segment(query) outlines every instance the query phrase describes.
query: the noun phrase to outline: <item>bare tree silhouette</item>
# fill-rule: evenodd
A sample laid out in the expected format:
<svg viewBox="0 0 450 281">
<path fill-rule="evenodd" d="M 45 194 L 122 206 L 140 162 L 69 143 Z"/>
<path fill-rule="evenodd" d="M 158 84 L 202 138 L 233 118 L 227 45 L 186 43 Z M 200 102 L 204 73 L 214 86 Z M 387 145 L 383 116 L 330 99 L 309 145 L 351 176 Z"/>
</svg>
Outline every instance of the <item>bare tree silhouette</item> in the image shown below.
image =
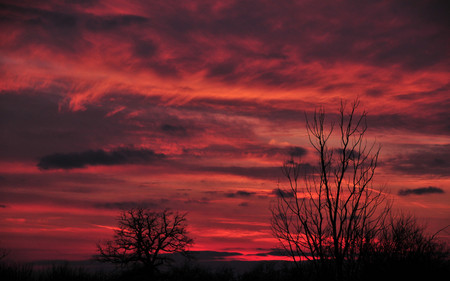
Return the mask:
<svg viewBox="0 0 450 281">
<path fill-rule="evenodd" d="M 336 125 L 333 121 L 328 128 L 325 119 L 325 112 L 323 108 L 315 112 L 312 120 L 306 120 L 306 126 L 310 142 L 318 156 L 317 168 L 306 172 L 298 159 L 292 158 L 283 165 L 282 170 L 288 181 L 288 188 L 279 189 L 278 201 L 272 208 L 272 229 L 275 236 L 300 269 L 302 260 L 312 260 L 318 274 L 329 271 L 323 269 L 331 264 L 336 280 L 342 280 L 350 277 L 358 269 L 360 257 L 364 255 L 368 247 L 382 229 L 386 216 L 389 212 L 390 206 L 385 194 L 380 190 L 375 189 L 372 184 L 381 147 L 366 143 L 365 134 L 367 130 L 366 119 L 366 112 L 356 113 L 360 102 L 356 99 L 348 109 L 342 101 Z M 333 138 L 337 126 L 338 138 Z"/>
<path fill-rule="evenodd" d="M 174 253 L 185 252 L 188 247 L 193 244 L 193 239 L 190 238 L 186 230 L 186 214 L 182 214 L 167 210 L 156 212 L 142 208 L 136 208 L 122 212 L 118 218 L 118 229 L 115 230 L 114 239 L 97 245 L 98 253 L 96 259 L 103 262 L 107 262 L 123 266 L 132 265 L 136 265 L 141 267 L 148 271 L 152 272 L 159 266 L 168 261 L 170 258 L 160 255 L 166 253 Z"/>
</svg>

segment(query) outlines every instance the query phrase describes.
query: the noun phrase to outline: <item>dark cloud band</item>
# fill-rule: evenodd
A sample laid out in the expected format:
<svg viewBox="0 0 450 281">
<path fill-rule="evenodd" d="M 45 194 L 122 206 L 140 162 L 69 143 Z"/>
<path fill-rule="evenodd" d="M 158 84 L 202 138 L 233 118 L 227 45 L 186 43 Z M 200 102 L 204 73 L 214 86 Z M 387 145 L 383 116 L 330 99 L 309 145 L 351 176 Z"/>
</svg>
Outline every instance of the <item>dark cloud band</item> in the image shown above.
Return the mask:
<svg viewBox="0 0 450 281">
<path fill-rule="evenodd" d="M 398 192 L 398 196 L 419 195 L 436 194 L 440 194 L 444 193 L 444 190 L 440 188 L 431 186 L 427 187 L 412 189 L 403 189 Z"/>
<path fill-rule="evenodd" d="M 279 188 L 272 190 L 272 194 L 280 198 L 292 198 L 294 197 L 294 193 L 291 191 L 284 190 Z"/>
<path fill-rule="evenodd" d="M 156 153 L 152 150 L 144 149 L 119 148 L 110 151 L 100 150 L 92 150 L 76 153 L 69 153 L 65 154 L 61 153 L 56 153 L 42 157 L 37 165 L 41 169 L 45 170 L 54 169 L 66 169 L 83 168 L 87 166 L 110 165 L 135 164 L 146 164 L 163 159 L 166 155 Z"/>
<path fill-rule="evenodd" d="M 240 191 L 226 193 L 225 196 L 229 198 L 242 197 L 250 197 L 256 194 L 257 193 L 253 192 L 242 190 L 238 190 Z"/>
</svg>

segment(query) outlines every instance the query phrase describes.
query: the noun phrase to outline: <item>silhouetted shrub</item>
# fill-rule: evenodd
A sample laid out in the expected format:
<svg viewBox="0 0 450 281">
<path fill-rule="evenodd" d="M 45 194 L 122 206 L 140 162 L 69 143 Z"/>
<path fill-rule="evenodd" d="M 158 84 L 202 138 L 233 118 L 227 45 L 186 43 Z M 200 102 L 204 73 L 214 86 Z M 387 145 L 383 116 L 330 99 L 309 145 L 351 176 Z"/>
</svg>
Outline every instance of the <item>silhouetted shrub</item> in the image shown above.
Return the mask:
<svg viewBox="0 0 450 281">
<path fill-rule="evenodd" d="M 410 215 L 400 215 L 400 216 L 392 218 L 380 236 L 378 241 L 365 258 L 363 267 L 361 273 L 361 279 L 368 280 L 377 280 L 386 276 L 403 280 L 437 280 L 441 276 L 450 276 L 449 250 L 446 244 L 438 240 L 436 235 L 430 235 L 426 233 L 426 227 L 419 224 L 416 218 Z"/>
<path fill-rule="evenodd" d="M 28 264 L 10 263 L 0 263 L 0 280 L 5 280 L 24 281 L 33 280 L 33 269 L 32 265 Z"/>
</svg>

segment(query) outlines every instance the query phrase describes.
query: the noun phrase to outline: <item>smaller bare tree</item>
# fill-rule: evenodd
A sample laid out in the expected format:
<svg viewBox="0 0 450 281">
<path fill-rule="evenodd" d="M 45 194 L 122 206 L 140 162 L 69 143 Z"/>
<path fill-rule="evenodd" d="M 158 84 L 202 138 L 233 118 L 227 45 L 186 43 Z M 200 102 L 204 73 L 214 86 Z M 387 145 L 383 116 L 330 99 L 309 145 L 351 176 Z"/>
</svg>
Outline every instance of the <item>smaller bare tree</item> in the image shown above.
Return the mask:
<svg viewBox="0 0 450 281">
<path fill-rule="evenodd" d="M 376 252 L 381 253 L 384 258 L 388 260 L 416 260 L 423 259 L 436 260 L 445 259 L 446 254 L 448 254 L 445 244 L 439 241 L 437 237 L 440 232 L 448 228 L 448 226 L 431 235 L 426 233 L 426 226 L 420 224 L 414 216 L 405 214 L 401 214 L 390 218 L 385 229 L 381 232 L 379 237 Z"/>
<path fill-rule="evenodd" d="M 380 232 L 375 242 L 361 261 L 363 265 L 360 278 L 362 280 L 379 280 L 388 276 L 393 280 L 439 280 L 444 276 L 448 276 L 450 272 L 449 248 L 446 243 L 440 240 L 438 234 L 444 231 L 450 226 L 445 227 L 433 234 L 426 233 L 426 225 L 422 224 L 412 215 L 400 213 L 389 217 L 386 221 L 385 227 Z"/>
<path fill-rule="evenodd" d="M 160 254 L 176 253 L 185 252 L 188 247 L 193 244 L 193 239 L 190 238 L 186 230 L 186 214 L 182 214 L 166 210 L 157 212 L 142 208 L 136 208 L 122 212 L 118 218 L 118 229 L 115 230 L 114 239 L 97 245 L 98 255 L 94 257 L 101 262 L 107 262 L 123 266 L 136 265 L 142 267 L 151 272 L 153 272 L 159 266 L 170 260 L 168 257 Z"/>
</svg>

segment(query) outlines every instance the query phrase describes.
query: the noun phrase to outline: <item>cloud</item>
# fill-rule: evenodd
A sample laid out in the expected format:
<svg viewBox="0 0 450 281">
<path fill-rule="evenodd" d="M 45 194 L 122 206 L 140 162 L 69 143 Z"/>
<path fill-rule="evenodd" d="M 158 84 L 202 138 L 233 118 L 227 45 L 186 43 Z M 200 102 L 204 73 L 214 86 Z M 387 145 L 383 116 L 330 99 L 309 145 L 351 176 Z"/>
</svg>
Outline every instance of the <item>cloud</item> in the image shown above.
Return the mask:
<svg viewBox="0 0 450 281">
<path fill-rule="evenodd" d="M 220 63 L 222 64 L 213 65 L 215 66 L 211 67 L 209 71 L 207 76 L 210 77 L 226 77 L 233 73 L 235 70 L 237 66 L 236 64 L 232 63 Z"/>
<path fill-rule="evenodd" d="M 189 199 L 184 201 L 184 204 L 201 204 L 201 205 L 205 204 L 209 204 L 211 201 L 212 200 L 206 197 L 203 197 L 199 199 Z"/>
<path fill-rule="evenodd" d="M 419 195 L 436 194 L 440 194 L 444 193 L 444 190 L 440 188 L 431 186 L 427 187 L 411 189 L 403 189 L 398 192 L 399 197 L 400 196 Z"/>
<path fill-rule="evenodd" d="M 251 192 L 243 190 L 238 190 L 240 191 L 225 193 L 225 196 L 229 198 L 242 197 L 250 197 L 256 194 L 255 192 Z"/>
<path fill-rule="evenodd" d="M 116 31 L 126 27 L 143 25 L 148 22 L 148 18 L 142 16 L 134 15 L 129 15 L 125 14 L 121 15 L 96 15 L 94 18 L 87 14 L 75 14 L 83 24 L 86 29 L 97 32 L 101 32 Z M 144 46 L 148 49 L 157 49 L 153 42 L 149 40 L 150 41 L 137 41 L 135 45 L 139 46 L 138 49 L 143 49 Z"/>
<path fill-rule="evenodd" d="M 286 256 L 290 256 L 287 252 L 279 249 L 274 249 L 274 250 L 264 253 L 259 253 L 255 255 L 260 256 L 279 256 L 281 257 Z"/>
<path fill-rule="evenodd" d="M 387 93 L 386 92 L 384 89 L 380 88 L 370 88 L 365 91 L 366 96 L 367 95 L 373 97 L 378 97 L 383 96 Z"/>
<path fill-rule="evenodd" d="M 419 106 L 417 110 L 420 114 L 419 116 L 415 115 L 416 112 L 393 113 L 379 114 L 369 114 L 367 118 L 368 124 L 370 128 L 380 129 L 399 130 L 415 132 L 419 126 L 421 128 L 421 132 L 431 134 L 448 135 L 450 124 L 450 113 L 444 109 L 445 106 L 449 107 L 449 103 L 439 99 L 433 104 L 423 104 Z M 422 98 L 416 97 L 417 101 Z"/>
<path fill-rule="evenodd" d="M 292 198 L 294 197 L 294 193 L 291 191 L 285 190 L 278 188 L 277 189 L 273 189 L 271 193 L 272 194 L 278 197 L 283 198 Z"/>
<path fill-rule="evenodd" d="M 293 157 L 295 156 L 300 157 L 307 154 L 306 148 L 295 146 L 286 147 L 273 145 L 268 145 L 263 143 L 245 144 L 244 145 L 237 143 L 233 145 L 221 145 L 215 144 L 200 148 L 185 149 L 184 152 L 187 155 L 211 157 L 211 156 L 215 156 L 223 158 L 239 158 L 251 156 L 261 158 L 268 158 L 284 160 L 289 156 Z"/>
<path fill-rule="evenodd" d="M 361 157 L 361 155 L 358 151 L 354 150 L 347 149 L 346 152 L 346 158 L 350 159 L 351 160 L 357 159 L 357 158 Z M 335 153 L 336 153 L 341 156 L 343 154 L 344 150 L 341 148 L 337 148 L 336 150 L 335 148 Z"/>
<path fill-rule="evenodd" d="M 62 152 L 71 151 L 87 151 L 92 143 L 110 147 L 119 146 L 125 143 L 134 143 L 130 140 L 134 134 L 143 130 L 140 124 L 131 119 L 125 119 L 124 115 L 130 114 L 130 110 L 140 110 L 139 103 L 142 107 L 152 102 L 148 99 L 129 96 L 127 104 L 121 99 L 111 96 L 112 101 L 105 99 L 101 105 L 87 105 L 84 111 L 73 112 L 65 110 L 61 103 L 65 99 L 57 93 L 68 91 L 69 86 L 62 82 L 59 87 L 53 86 L 41 90 L 25 89 L 14 91 L 1 91 L 0 98 L 0 127 L 3 131 L 8 132 L 8 138 L 0 138 L 0 146 L 5 148 L 0 151 L 1 159 L 12 159 L 16 161 L 25 159 L 29 160 L 39 158 L 43 155 L 51 154 L 56 151 Z M 153 113 L 148 119 L 166 120 L 167 115 Z M 125 109 L 110 117 L 106 117 L 108 113 L 119 107 L 124 105 Z M 151 130 L 147 134 L 158 131 L 156 127 L 147 126 Z M 150 121 L 143 122 L 146 126 Z"/>
<path fill-rule="evenodd" d="M 190 251 L 189 253 L 195 258 L 198 260 L 209 260 L 209 261 L 213 260 L 217 261 L 220 260 L 224 260 L 228 257 L 235 256 L 241 256 L 244 254 L 237 252 L 228 252 L 210 251 Z"/>
<path fill-rule="evenodd" d="M 135 56 L 143 58 L 148 58 L 153 56 L 156 54 L 158 47 L 152 40 L 137 40 L 135 43 L 134 52 Z"/>
<path fill-rule="evenodd" d="M 424 175 L 428 174 L 433 175 L 448 176 L 448 172 L 450 169 L 450 145 L 446 144 L 447 145 L 429 145 L 417 146 L 416 151 L 408 154 L 399 155 L 398 157 L 386 160 L 386 164 L 394 170 L 405 174 L 420 175 Z"/>
<path fill-rule="evenodd" d="M 307 150 L 302 147 L 294 146 L 289 149 L 289 155 L 292 157 L 300 157 L 306 155 L 307 151 Z"/>
<path fill-rule="evenodd" d="M 6 174 L 5 180 L 2 183 L 2 187 L 9 188 L 16 190 L 29 187 L 31 186 L 44 192 L 49 194 L 56 190 L 60 192 L 92 193 L 96 192 L 104 186 L 110 186 L 114 185 L 121 186 L 131 183 L 128 180 L 120 178 L 119 175 L 109 175 L 85 173 L 81 170 L 77 171 L 72 171 L 71 173 L 55 174 L 50 177 L 44 173 L 26 173 L 28 172 L 18 173 Z M 61 186 L 61 182 L 65 182 L 65 184 Z"/>
<path fill-rule="evenodd" d="M 54 169 L 66 169 L 83 168 L 87 166 L 108 165 L 139 164 L 148 164 L 163 159 L 165 155 L 156 153 L 152 150 L 144 149 L 122 148 L 117 148 L 111 151 L 99 150 L 90 150 L 78 153 L 66 153 L 68 154 L 56 153 L 42 157 L 37 165 L 41 169 L 45 170 Z"/>
<path fill-rule="evenodd" d="M 380 3 L 347 1 L 340 2 L 324 1 L 320 6 L 308 0 L 296 3 L 287 2 L 282 5 L 257 1 L 237 1 L 222 5 L 195 2 L 190 5 L 177 5 L 170 0 L 156 5 L 150 2 L 136 3 L 135 9 L 117 4 L 117 10 L 112 11 L 99 1 L 87 9 L 82 5 L 40 5 L 10 1 L 2 6 L 4 19 L 1 28 L 14 30 L 15 36 L 5 37 L 4 44 L 9 54 L 36 57 L 35 46 L 43 50 L 39 54 L 49 60 L 54 60 L 51 54 L 68 55 L 63 59 L 82 64 L 81 58 L 127 71 L 150 72 L 162 77 L 182 78 L 195 74 L 206 80 L 220 81 L 224 83 L 244 83 L 248 85 L 289 88 L 316 86 L 325 92 L 355 87 L 360 88 L 361 84 L 347 81 L 336 81 L 323 74 L 323 69 L 331 69 L 337 64 L 347 65 L 358 64 L 379 67 L 393 66 L 408 71 L 427 68 L 447 62 L 447 20 L 442 15 L 448 5 L 441 1 L 418 1 L 406 6 L 404 1 L 389 1 Z M 93 15 L 92 8 L 99 12 Z M 113 44 L 115 48 L 105 48 Z M 319 68 L 315 63 L 325 66 Z"/>
<path fill-rule="evenodd" d="M 291 255 L 286 251 L 281 249 L 274 249 L 268 252 L 261 253 L 255 254 L 258 256 L 272 256 L 287 257 Z M 306 255 L 311 256 L 309 253 L 306 253 Z"/>
<path fill-rule="evenodd" d="M 134 208 L 151 208 L 149 209 L 161 207 L 160 206 L 161 202 L 151 201 L 125 201 L 121 202 L 110 202 L 96 203 L 93 205 L 97 208 L 111 209 L 115 209 L 126 210 Z"/>
<path fill-rule="evenodd" d="M 221 167 L 213 166 L 211 167 L 198 167 L 199 170 L 227 174 L 235 175 L 240 176 L 244 176 L 249 178 L 264 179 L 275 179 L 281 175 L 281 171 L 279 166 L 269 167 L 247 167 L 229 166 Z"/>
<path fill-rule="evenodd" d="M 20 157 L 28 160 L 51 154 L 55 151 L 62 153 L 70 151 L 86 151 L 94 143 L 101 147 L 117 147 L 123 144 L 135 143 L 137 139 L 151 139 L 152 143 L 159 144 L 176 142 L 188 153 L 198 156 L 203 156 L 207 157 L 228 155 L 238 157 L 250 153 L 260 157 L 271 157 L 275 155 L 285 153 L 283 148 L 253 142 L 253 127 L 243 118 L 225 110 L 219 110 L 213 107 L 204 106 L 194 107 L 189 103 L 182 106 L 169 106 L 160 96 L 145 97 L 137 95 L 112 93 L 106 97 L 99 99 L 98 103 L 86 105 L 84 110 L 73 112 L 65 109 L 64 98 L 55 93 L 62 91 L 67 91 L 70 85 L 65 85 L 58 87 L 51 87 L 39 90 L 27 89 L 16 91 L 1 91 L 0 100 L 0 128 L 8 133 L 9 138 L 0 138 L 0 145 L 6 149 L 0 151 L 1 158 L 6 159 L 12 158 L 16 160 Z M 237 134 L 244 140 L 249 140 L 244 143 L 255 143 L 247 145 L 221 145 L 215 144 L 214 139 L 224 140 L 229 139 L 234 139 Z M 199 138 L 208 146 L 200 148 L 196 145 L 190 145 L 191 139 Z"/>
<path fill-rule="evenodd" d="M 172 135 L 185 136 L 187 135 L 187 131 L 186 128 L 180 125 L 163 124 L 162 126 L 161 124 L 161 130 L 166 133 Z"/>
</svg>

